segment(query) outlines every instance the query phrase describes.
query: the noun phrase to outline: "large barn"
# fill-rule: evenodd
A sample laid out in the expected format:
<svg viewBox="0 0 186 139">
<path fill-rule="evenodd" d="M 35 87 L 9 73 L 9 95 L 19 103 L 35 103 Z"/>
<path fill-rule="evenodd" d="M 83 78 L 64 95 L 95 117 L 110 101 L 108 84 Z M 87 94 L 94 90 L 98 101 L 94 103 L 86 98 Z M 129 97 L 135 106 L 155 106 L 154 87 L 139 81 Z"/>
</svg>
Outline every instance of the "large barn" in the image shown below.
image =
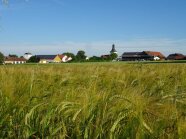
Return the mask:
<svg viewBox="0 0 186 139">
<path fill-rule="evenodd" d="M 150 60 L 152 61 L 153 60 L 164 60 L 165 58 L 165 57 L 162 53 L 158 52 L 150 51 L 145 51 L 141 52 L 124 52 L 122 56 L 122 61 L 142 61 L 146 60 L 144 61 L 148 60 L 146 61 Z"/>
</svg>

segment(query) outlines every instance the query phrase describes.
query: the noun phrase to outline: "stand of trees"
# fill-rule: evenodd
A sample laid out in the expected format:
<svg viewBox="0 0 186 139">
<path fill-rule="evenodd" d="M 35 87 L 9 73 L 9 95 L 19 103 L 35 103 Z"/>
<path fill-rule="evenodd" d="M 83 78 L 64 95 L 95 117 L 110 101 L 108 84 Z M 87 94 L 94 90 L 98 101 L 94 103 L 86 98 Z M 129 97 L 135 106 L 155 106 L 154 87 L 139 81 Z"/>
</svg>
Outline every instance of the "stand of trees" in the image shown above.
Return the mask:
<svg viewBox="0 0 186 139">
<path fill-rule="evenodd" d="M 4 57 L 3 53 L 0 52 L 0 64 L 3 64 L 4 62 Z"/>
</svg>

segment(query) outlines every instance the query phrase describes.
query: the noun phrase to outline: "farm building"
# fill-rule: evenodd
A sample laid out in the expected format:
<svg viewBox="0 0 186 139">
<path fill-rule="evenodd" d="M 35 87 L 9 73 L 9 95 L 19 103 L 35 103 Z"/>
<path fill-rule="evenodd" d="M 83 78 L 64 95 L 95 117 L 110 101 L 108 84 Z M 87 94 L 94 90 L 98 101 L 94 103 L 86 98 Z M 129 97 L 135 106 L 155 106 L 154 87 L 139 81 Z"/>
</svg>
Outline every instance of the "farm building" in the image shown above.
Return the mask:
<svg viewBox="0 0 186 139">
<path fill-rule="evenodd" d="M 142 52 L 124 52 L 122 56 L 122 61 L 136 61 L 151 60 L 161 60 L 165 59 L 165 56 L 159 52 L 148 51 L 144 51 Z"/>
<path fill-rule="evenodd" d="M 54 57 L 55 59 L 56 55 L 36 55 L 36 58 L 40 59 L 39 63 L 44 64 L 49 63 L 53 63 L 54 61 Z"/>
<path fill-rule="evenodd" d="M 56 63 L 67 62 L 72 60 L 72 58 L 65 55 L 59 54 L 57 55 L 56 56 L 54 59 L 55 64 Z"/>
<path fill-rule="evenodd" d="M 174 53 L 176 54 L 170 54 L 167 58 L 167 60 L 182 60 L 186 59 L 186 56 L 182 54 L 178 53 Z"/>
<path fill-rule="evenodd" d="M 158 60 L 165 60 L 166 57 L 160 52 L 150 51 L 143 51 L 146 53 L 150 56 L 153 56 L 155 61 Z"/>
<path fill-rule="evenodd" d="M 148 60 L 152 60 L 153 57 L 148 55 L 147 53 L 143 52 L 124 52 L 122 55 L 122 61 L 135 61 Z"/>
<path fill-rule="evenodd" d="M 57 55 L 36 55 L 37 58 L 41 60 L 38 62 L 44 64 L 49 63 L 58 63 L 67 62 L 71 60 L 72 60 L 72 58 L 65 55 L 59 54 Z"/>
<path fill-rule="evenodd" d="M 26 63 L 27 60 L 24 58 L 10 57 L 5 57 L 5 59 L 4 63 L 7 64 L 22 64 Z"/>
</svg>

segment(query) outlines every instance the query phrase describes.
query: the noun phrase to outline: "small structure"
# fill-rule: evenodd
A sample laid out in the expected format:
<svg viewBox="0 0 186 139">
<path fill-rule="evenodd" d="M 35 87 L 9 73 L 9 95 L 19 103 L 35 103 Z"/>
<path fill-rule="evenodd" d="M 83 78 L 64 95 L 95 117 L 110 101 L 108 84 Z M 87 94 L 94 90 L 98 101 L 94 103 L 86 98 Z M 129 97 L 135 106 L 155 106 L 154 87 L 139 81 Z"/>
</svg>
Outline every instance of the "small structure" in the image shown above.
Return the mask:
<svg viewBox="0 0 186 139">
<path fill-rule="evenodd" d="M 27 60 L 25 58 L 11 57 L 5 57 L 4 64 L 22 64 L 26 63 Z"/>
<path fill-rule="evenodd" d="M 27 60 L 29 60 L 33 55 L 30 53 L 25 53 L 23 57 Z"/>
<path fill-rule="evenodd" d="M 167 58 L 167 60 L 185 60 L 186 58 L 186 56 L 182 54 L 178 53 L 173 53 L 175 54 L 170 54 Z"/>
<path fill-rule="evenodd" d="M 62 54 L 58 54 L 57 56 L 56 54 L 56 58 L 55 56 L 54 61 L 55 63 L 68 62 L 72 60 L 72 58 Z"/>
<path fill-rule="evenodd" d="M 39 63 L 44 64 L 49 63 L 53 63 L 54 61 L 54 57 L 55 59 L 56 55 L 36 55 L 36 58 L 40 59 Z"/>
</svg>

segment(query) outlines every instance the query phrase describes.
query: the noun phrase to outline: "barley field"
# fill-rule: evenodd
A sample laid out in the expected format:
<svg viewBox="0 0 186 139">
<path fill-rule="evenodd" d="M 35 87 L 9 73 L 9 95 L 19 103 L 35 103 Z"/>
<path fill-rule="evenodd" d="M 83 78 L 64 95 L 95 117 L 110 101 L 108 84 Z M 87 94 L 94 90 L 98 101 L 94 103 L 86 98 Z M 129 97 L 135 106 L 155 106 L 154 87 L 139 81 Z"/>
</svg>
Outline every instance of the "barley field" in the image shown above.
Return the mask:
<svg viewBox="0 0 186 139">
<path fill-rule="evenodd" d="M 86 63 L 84 64 L 31 65 L 10 65 L 0 66 L 0 138 L 5 138 L 24 139 L 28 138 L 33 139 L 64 139 L 145 139 L 186 139 L 186 64 L 135 64 L 113 63 Z"/>
</svg>

